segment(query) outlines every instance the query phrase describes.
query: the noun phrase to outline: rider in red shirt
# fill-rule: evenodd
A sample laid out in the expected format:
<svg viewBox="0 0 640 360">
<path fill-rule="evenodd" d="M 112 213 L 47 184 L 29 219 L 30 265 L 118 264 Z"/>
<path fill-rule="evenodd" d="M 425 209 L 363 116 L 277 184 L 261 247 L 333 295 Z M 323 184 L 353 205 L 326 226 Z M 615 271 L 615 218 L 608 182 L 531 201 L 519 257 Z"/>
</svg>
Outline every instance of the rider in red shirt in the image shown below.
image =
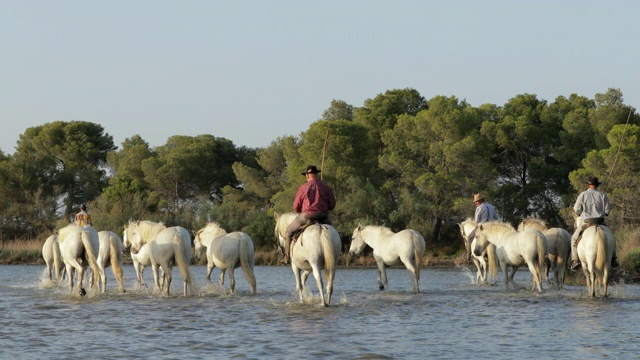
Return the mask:
<svg viewBox="0 0 640 360">
<path fill-rule="evenodd" d="M 316 222 L 324 224 L 333 224 L 328 212 L 335 208 L 336 204 L 335 196 L 332 190 L 325 184 L 317 178 L 317 174 L 321 172 L 315 165 L 309 165 L 306 171 L 301 174 L 306 177 L 307 182 L 298 188 L 293 204 L 293 209 L 298 215 L 288 227 L 286 236 L 283 262 L 288 263 L 289 259 L 291 238 L 296 231 L 305 224 L 309 224 L 312 222 Z"/>
</svg>

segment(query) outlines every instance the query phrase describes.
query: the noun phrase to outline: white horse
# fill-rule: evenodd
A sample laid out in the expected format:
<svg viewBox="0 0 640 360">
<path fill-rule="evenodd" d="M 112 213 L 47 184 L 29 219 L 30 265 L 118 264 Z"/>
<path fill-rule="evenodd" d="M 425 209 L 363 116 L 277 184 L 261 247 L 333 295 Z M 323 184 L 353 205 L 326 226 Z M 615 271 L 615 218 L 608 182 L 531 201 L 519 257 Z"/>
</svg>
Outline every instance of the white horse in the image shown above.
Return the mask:
<svg viewBox="0 0 640 360">
<path fill-rule="evenodd" d="M 425 241 L 421 234 L 416 230 L 408 229 L 395 233 L 389 228 L 381 226 L 369 225 L 365 226 L 359 225 L 353 232 L 352 239 L 349 251 L 350 255 L 357 255 L 364 249 L 365 245 L 369 245 L 373 250 L 373 255 L 377 263 L 378 271 L 378 286 L 380 290 L 388 289 L 388 284 L 386 271 L 386 267 L 396 265 L 401 262 L 410 273 L 413 281 L 413 293 L 420 293 L 419 284 L 421 263 L 425 250 Z"/>
<path fill-rule="evenodd" d="M 496 244 L 496 253 L 502 271 L 504 275 L 505 284 L 507 291 L 509 288 L 509 277 L 507 273 L 507 266 L 521 266 L 523 263 L 527 265 L 532 275 L 533 281 L 532 289 L 537 288 L 539 294 L 542 290 L 541 283 L 541 270 L 544 265 L 544 260 L 548 251 L 547 243 L 546 239 L 542 233 L 536 230 L 527 230 L 520 232 L 516 231 L 510 224 L 497 221 L 493 221 L 480 224 L 476 232 L 476 237 L 477 243 L 473 251 L 478 257 L 490 243 Z"/>
<path fill-rule="evenodd" d="M 42 248 L 42 255 L 46 264 L 47 272 L 50 282 L 53 278 L 54 274 L 56 281 L 60 281 L 64 276 L 64 268 L 65 266 L 61 259 L 59 244 L 57 239 L 57 235 L 50 235 L 46 240 Z"/>
<path fill-rule="evenodd" d="M 518 231 L 522 231 L 528 229 L 533 229 L 541 231 L 547 239 L 549 248 L 547 259 L 545 262 L 545 276 L 548 282 L 551 282 L 549 278 L 549 271 L 553 269 L 555 287 L 562 290 L 565 278 L 565 273 L 570 263 L 571 249 L 571 234 L 566 230 L 562 228 L 547 228 L 545 222 L 536 218 L 526 218 L 518 225 Z"/>
<path fill-rule="evenodd" d="M 316 280 L 317 285 L 322 305 L 326 307 L 330 302 L 333 290 L 333 284 L 338 260 L 341 250 L 341 240 L 339 234 L 332 226 L 324 224 L 314 224 L 307 227 L 291 248 L 291 265 L 296 281 L 296 290 L 299 294 L 300 299 L 303 303 L 303 288 L 310 273 L 312 272 Z M 282 214 L 274 213 L 275 223 L 275 233 L 281 247 L 284 247 L 286 232 L 287 228 L 297 215 L 296 213 L 286 213 Z M 326 298 L 323 292 L 322 270 L 325 270 L 326 288 Z M 301 271 L 305 271 L 301 277 Z"/>
<path fill-rule="evenodd" d="M 136 275 L 138 285 L 146 287 L 146 283 L 144 279 L 144 270 L 146 266 L 151 266 L 151 261 L 149 251 L 149 245 L 145 244 L 139 249 L 137 253 L 131 252 L 131 242 L 127 234 L 129 225 L 125 225 L 125 229 L 123 235 L 123 247 L 125 250 L 129 250 L 133 265 Z M 162 285 L 164 285 L 164 273 L 161 276 L 162 281 Z"/>
<path fill-rule="evenodd" d="M 472 259 L 477 269 L 477 273 L 475 281 L 476 284 L 486 284 L 490 282 L 495 285 L 497 278 L 498 264 L 496 254 L 496 249 L 495 245 L 490 243 L 482 254 L 477 257 L 472 250 L 475 246 L 477 242 L 476 238 L 469 242 L 468 236 L 477 226 L 477 222 L 470 217 L 461 223 L 459 223 L 460 231 L 462 237 L 465 245 L 467 261 Z"/>
<path fill-rule="evenodd" d="M 198 261 L 205 252 L 207 259 L 207 269 L 206 278 L 208 282 L 211 282 L 211 273 L 216 266 L 221 269 L 219 281 L 220 285 L 224 285 L 224 277 L 226 270 L 230 270 L 228 275 L 230 284 L 230 292 L 234 294 L 235 288 L 235 284 L 234 269 L 241 267 L 249 284 L 251 293 L 256 294 L 256 279 L 254 273 L 254 245 L 252 240 L 249 235 L 243 232 L 236 232 L 228 233 L 216 223 L 212 222 L 207 224 L 205 227 L 197 232 L 194 239 L 195 257 Z"/>
<path fill-rule="evenodd" d="M 119 290 L 121 293 L 125 293 L 124 284 L 124 278 L 122 265 L 123 261 L 123 243 L 119 236 L 115 233 L 110 231 L 98 231 L 99 241 L 99 251 L 97 261 L 100 273 L 100 287 L 103 294 L 106 290 L 106 286 L 107 280 L 105 270 L 107 267 L 111 266 L 115 278 L 118 284 Z"/>
<path fill-rule="evenodd" d="M 582 265 L 583 272 L 586 278 L 589 293 L 592 297 L 596 297 L 596 289 L 602 285 L 603 296 L 608 298 L 608 288 L 609 272 L 611 268 L 611 261 L 616 244 L 614 234 L 608 226 L 597 225 L 586 228 L 582 234 L 581 238 L 577 245 L 577 253 Z M 582 226 L 583 222 L 581 218 L 574 215 L 576 228 Z"/>
<path fill-rule="evenodd" d="M 71 291 L 73 291 L 74 285 L 74 272 L 77 271 L 79 292 L 82 297 L 86 292 L 82 284 L 84 273 L 87 267 L 90 267 L 92 275 L 91 284 L 97 284 L 98 280 L 99 268 L 97 262 L 97 257 L 99 249 L 99 239 L 98 234 L 95 229 L 90 226 L 78 226 L 71 224 L 58 230 L 58 239 L 61 257 L 64 261 Z"/>
<path fill-rule="evenodd" d="M 137 254 L 144 245 L 148 244 L 149 256 L 153 272 L 156 288 L 161 291 L 164 287 L 164 294 L 168 297 L 172 278 L 172 269 L 174 262 L 178 267 L 183 279 L 183 293 L 186 297 L 188 288 L 194 293 L 192 276 L 189 266 L 191 259 L 191 238 L 188 231 L 185 228 L 178 226 L 167 228 L 164 224 L 147 221 L 138 221 L 136 222 L 130 222 L 126 229 L 126 236 L 131 243 L 131 252 Z M 159 270 L 162 267 L 164 283 L 161 286 Z"/>
</svg>

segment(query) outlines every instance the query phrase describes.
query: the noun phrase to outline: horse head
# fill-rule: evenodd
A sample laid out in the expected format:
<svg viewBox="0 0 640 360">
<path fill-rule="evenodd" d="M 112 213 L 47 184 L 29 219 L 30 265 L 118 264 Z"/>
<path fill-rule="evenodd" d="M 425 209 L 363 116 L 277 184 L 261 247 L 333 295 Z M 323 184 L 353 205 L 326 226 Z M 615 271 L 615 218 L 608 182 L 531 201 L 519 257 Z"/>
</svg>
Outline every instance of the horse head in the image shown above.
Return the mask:
<svg viewBox="0 0 640 360">
<path fill-rule="evenodd" d="M 203 245 L 202 240 L 200 236 L 203 231 L 204 230 L 201 230 L 197 232 L 194 232 L 193 242 L 194 248 L 194 257 L 196 261 L 200 261 L 200 259 L 205 252 L 207 248 Z"/>
<path fill-rule="evenodd" d="M 475 235 L 475 245 L 472 250 L 475 256 L 481 256 L 484 251 L 489 244 L 486 234 L 484 232 L 486 228 L 485 224 L 480 224 L 477 228 Z M 471 248 L 471 243 L 470 246 Z"/>
<path fill-rule="evenodd" d="M 472 251 L 471 246 L 471 241 L 469 238 L 469 236 L 475 227 L 476 229 L 477 224 L 474 220 L 469 218 L 461 223 L 459 223 L 460 233 L 463 239 L 465 245 L 466 255 L 467 260 L 470 260 Z"/>
<path fill-rule="evenodd" d="M 360 223 L 353 232 L 352 237 L 349 253 L 352 257 L 360 253 L 364 248 L 366 244 L 363 236 L 361 233 L 364 228 Z"/>
</svg>

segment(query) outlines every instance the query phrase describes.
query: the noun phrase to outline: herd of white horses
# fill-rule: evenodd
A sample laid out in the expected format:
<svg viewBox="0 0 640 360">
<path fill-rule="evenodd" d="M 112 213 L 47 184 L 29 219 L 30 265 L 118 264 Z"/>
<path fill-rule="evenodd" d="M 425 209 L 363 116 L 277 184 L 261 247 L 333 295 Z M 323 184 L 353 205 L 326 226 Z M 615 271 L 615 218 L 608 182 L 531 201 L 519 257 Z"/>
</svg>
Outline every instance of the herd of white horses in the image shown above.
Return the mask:
<svg viewBox="0 0 640 360">
<path fill-rule="evenodd" d="M 146 286 L 143 274 L 145 267 L 151 267 L 156 288 L 168 297 L 172 279 L 172 267 L 178 266 L 183 282 L 183 296 L 194 292 L 193 277 L 189 267 L 192 254 L 198 261 L 205 255 L 207 260 L 206 281 L 211 282 L 210 276 L 215 267 L 221 270 L 219 282 L 222 286 L 227 273 L 231 294 L 235 291 L 234 269 L 242 268 L 252 294 L 256 294 L 256 279 L 254 273 L 254 245 L 249 235 L 242 232 L 228 233 L 216 223 L 209 223 L 192 237 L 188 230 L 180 226 L 168 227 L 161 223 L 148 221 L 131 221 L 124 227 L 123 238 L 111 231 L 97 231 L 92 227 L 71 224 L 59 230 L 45 241 L 42 252 L 47 268 L 49 279 L 59 281 L 67 277 L 70 291 L 86 295 L 83 283 L 84 273 L 90 268 L 89 285 L 105 293 L 107 279 L 104 269 L 111 267 L 120 292 L 125 292 L 122 266 L 124 250 L 129 249 L 139 285 Z M 524 219 L 517 229 L 504 222 L 491 222 L 478 225 L 470 218 L 458 225 L 469 257 L 477 267 L 476 284 L 496 284 L 498 268 L 503 272 L 506 289 L 514 285 L 513 276 L 519 267 L 527 266 L 532 275 L 532 291 L 542 292 L 542 273 L 549 281 L 549 271 L 553 270 L 555 287 L 562 288 L 571 250 L 570 235 L 566 230 L 558 228 L 547 229 L 543 221 L 535 219 Z M 335 275 L 342 246 L 339 234 L 331 225 L 314 224 L 307 227 L 293 244 L 291 250 L 291 267 L 295 276 L 296 291 L 303 303 L 303 290 L 309 275 L 313 274 L 316 281 L 321 305 L 328 306 L 331 300 Z M 378 271 L 378 286 L 380 290 L 388 289 L 386 270 L 388 266 L 403 264 L 412 276 L 413 292 L 419 293 L 420 269 L 425 250 L 425 240 L 417 231 L 408 229 L 396 233 L 383 226 L 360 225 L 353 231 L 349 254 L 356 257 L 368 245 L 372 248 Z M 612 232 L 606 227 L 599 226 L 586 229 L 577 247 L 590 294 L 594 297 L 599 286 L 606 298 L 611 259 L 615 243 Z M 286 229 L 295 217 L 295 213 L 275 213 L 275 234 L 282 248 L 284 244 Z M 468 242 L 468 234 L 477 227 L 475 238 Z"/>
<path fill-rule="evenodd" d="M 507 223 L 496 221 L 478 224 L 470 218 L 459 224 L 461 235 L 465 243 L 467 257 L 473 261 L 477 268 L 476 284 L 496 283 L 498 268 L 503 272 L 505 288 L 509 290 L 511 284 L 515 285 L 513 278 L 519 267 L 527 266 L 532 276 L 532 290 L 542 291 L 542 278 L 543 272 L 548 282 L 558 289 L 562 289 L 565 279 L 565 272 L 570 268 L 571 252 L 571 235 L 567 230 L 560 228 L 547 228 L 543 220 L 532 218 L 522 220 L 517 229 Z M 611 262 L 615 247 L 614 233 L 606 226 L 589 226 L 584 230 L 576 247 L 578 256 L 586 281 L 589 294 L 593 297 L 599 292 L 607 298 Z M 583 226 L 583 219 L 575 217 L 575 229 Z M 477 227 L 475 237 L 471 240 L 467 236 Z M 549 271 L 553 269 L 554 279 L 550 282 Z"/>
</svg>

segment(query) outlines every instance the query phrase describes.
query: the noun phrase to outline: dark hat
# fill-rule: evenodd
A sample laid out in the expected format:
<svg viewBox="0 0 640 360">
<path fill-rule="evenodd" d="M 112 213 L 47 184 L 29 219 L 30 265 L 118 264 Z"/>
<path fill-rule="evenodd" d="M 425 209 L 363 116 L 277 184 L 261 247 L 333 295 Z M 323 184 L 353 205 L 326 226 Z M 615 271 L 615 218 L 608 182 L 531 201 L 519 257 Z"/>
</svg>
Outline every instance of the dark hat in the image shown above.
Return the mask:
<svg viewBox="0 0 640 360">
<path fill-rule="evenodd" d="M 311 173 L 312 174 L 316 174 L 321 172 L 320 169 L 319 171 L 315 165 L 308 165 L 306 171 L 301 174 L 304 175 Z"/>
<path fill-rule="evenodd" d="M 590 176 L 587 182 L 588 186 L 589 185 L 599 186 L 601 184 L 598 179 L 597 177 L 591 176 Z"/>
<path fill-rule="evenodd" d="M 81 210 L 86 210 L 86 205 L 85 204 L 81 204 L 80 207 Z"/>
</svg>

